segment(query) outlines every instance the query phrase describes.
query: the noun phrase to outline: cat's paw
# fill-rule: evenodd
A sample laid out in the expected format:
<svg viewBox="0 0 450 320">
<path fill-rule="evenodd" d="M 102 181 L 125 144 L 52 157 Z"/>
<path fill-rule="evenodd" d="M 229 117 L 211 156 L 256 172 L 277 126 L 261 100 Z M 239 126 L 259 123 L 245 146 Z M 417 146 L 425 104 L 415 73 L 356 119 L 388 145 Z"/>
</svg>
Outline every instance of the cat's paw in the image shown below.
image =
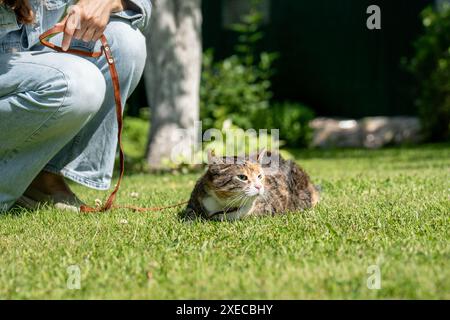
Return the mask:
<svg viewBox="0 0 450 320">
<path fill-rule="evenodd" d="M 194 210 L 190 208 L 187 208 L 180 213 L 180 217 L 183 221 L 187 222 L 191 222 L 195 220 L 199 219 L 199 217 Z"/>
</svg>

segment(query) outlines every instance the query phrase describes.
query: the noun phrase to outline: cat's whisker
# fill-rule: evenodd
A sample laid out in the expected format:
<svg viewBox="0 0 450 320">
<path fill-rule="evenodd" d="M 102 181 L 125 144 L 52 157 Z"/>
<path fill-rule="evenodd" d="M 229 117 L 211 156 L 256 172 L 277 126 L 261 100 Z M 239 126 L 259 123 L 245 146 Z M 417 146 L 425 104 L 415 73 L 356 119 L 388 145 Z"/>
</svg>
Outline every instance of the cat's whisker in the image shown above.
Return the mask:
<svg viewBox="0 0 450 320">
<path fill-rule="evenodd" d="M 241 194 L 243 195 L 239 198 L 240 204 L 236 211 L 238 211 L 242 210 L 242 208 L 246 207 L 251 200 L 252 202 L 252 198 L 245 195 L 246 194 Z"/>
<path fill-rule="evenodd" d="M 248 202 L 252 199 L 248 198 L 247 199 L 246 198 L 240 207 L 239 207 L 237 211 L 239 211 L 246 206 L 247 206 Z"/>
<path fill-rule="evenodd" d="M 265 194 L 259 196 L 259 197 L 264 203 L 269 204 L 268 200 L 268 196 L 265 192 Z"/>
<path fill-rule="evenodd" d="M 232 199 L 224 208 L 224 211 L 228 211 L 227 210 L 232 208 L 235 204 L 237 204 L 245 198 L 245 195 L 243 194 L 239 194 L 233 198 Z"/>
<path fill-rule="evenodd" d="M 242 199 L 242 195 L 240 194 L 239 194 L 235 196 L 223 207 L 223 211 L 225 211 L 225 212 L 237 203 Z"/>
<path fill-rule="evenodd" d="M 227 203 L 227 207 L 228 206 L 235 203 L 240 200 L 241 200 L 242 196 L 242 194 L 238 194 L 230 198 L 229 202 Z"/>
<path fill-rule="evenodd" d="M 230 202 L 223 208 L 223 211 L 225 215 L 225 217 L 227 213 L 238 212 L 240 211 L 244 204 L 246 200 L 244 199 L 246 198 L 245 194 L 239 194 L 235 196 L 234 196 Z M 236 209 L 232 211 L 228 212 L 229 209 L 234 209 L 235 205 L 237 204 L 240 203 L 240 206 Z M 245 201 L 242 201 L 243 200 Z"/>
</svg>

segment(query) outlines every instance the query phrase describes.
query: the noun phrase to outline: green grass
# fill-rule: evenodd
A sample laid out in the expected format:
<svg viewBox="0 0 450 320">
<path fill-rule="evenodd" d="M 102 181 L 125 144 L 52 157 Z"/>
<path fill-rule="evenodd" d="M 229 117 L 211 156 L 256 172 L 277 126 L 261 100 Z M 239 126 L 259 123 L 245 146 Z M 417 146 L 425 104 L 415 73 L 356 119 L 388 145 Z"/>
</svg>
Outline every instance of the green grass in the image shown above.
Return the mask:
<svg viewBox="0 0 450 320">
<path fill-rule="evenodd" d="M 295 152 L 297 159 L 323 189 L 323 197 L 319 207 L 305 212 L 272 218 L 253 218 L 233 223 L 203 222 L 188 224 L 179 221 L 176 210 L 144 214 L 121 210 L 100 214 L 74 214 L 45 209 L 34 212 L 15 211 L 0 216 L 0 298 L 60 298 L 191 299 L 306 299 L 443 298 L 450 299 L 449 196 L 450 145 L 431 145 L 412 148 L 371 151 L 360 150 Z M 187 199 L 198 175 L 136 175 L 126 177 L 118 202 L 145 206 L 166 205 Z M 71 265 L 78 265 L 81 271 L 81 290 L 67 290 L 67 267 Z M 367 289 L 367 267 L 378 264 L 381 271 L 381 290 Z M 106 194 L 75 186 L 76 193 L 90 202 Z M 130 197 L 132 192 L 140 193 L 138 198 Z"/>
</svg>

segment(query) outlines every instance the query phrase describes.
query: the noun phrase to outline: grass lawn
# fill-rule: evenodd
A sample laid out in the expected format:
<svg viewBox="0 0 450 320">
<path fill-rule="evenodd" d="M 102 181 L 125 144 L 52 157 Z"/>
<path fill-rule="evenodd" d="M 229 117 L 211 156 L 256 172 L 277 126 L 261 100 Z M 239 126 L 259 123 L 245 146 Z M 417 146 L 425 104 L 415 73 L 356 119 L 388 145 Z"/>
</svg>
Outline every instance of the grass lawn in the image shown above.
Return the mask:
<svg viewBox="0 0 450 320">
<path fill-rule="evenodd" d="M 35 212 L 17 211 L 0 215 L 0 298 L 89 299 L 105 298 L 146 299 L 308 299 L 439 298 L 450 299 L 450 200 L 450 145 L 429 145 L 411 148 L 378 150 L 304 151 L 295 153 L 299 162 L 323 189 L 322 202 L 313 210 L 279 217 L 253 218 L 233 223 L 203 222 L 188 224 L 179 221 L 176 209 L 155 213 L 136 213 L 125 210 L 118 210 L 104 214 L 74 214 L 45 209 Z M 188 199 L 198 174 L 191 174 L 178 176 L 133 174 L 126 177 L 118 202 L 145 206 L 166 205 Z M 67 288 L 68 268 L 77 264 L 81 273 L 81 289 L 72 291 Z M 368 290 L 368 266 L 377 265 L 381 273 L 381 290 Z M 97 198 L 104 198 L 107 194 L 74 186 L 77 193 L 91 203 Z M 130 196 L 135 191 L 139 197 Z"/>
</svg>

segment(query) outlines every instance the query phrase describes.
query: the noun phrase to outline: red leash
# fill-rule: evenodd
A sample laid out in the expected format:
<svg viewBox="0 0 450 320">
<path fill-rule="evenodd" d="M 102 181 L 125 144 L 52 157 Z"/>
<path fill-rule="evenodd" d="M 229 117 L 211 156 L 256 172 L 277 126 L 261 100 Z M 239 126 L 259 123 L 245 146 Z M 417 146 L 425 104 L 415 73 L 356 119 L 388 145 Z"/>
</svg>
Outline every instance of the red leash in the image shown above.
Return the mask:
<svg viewBox="0 0 450 320">
<path fill-rule="evenodd" d="M 187 203 L 188 202 L 176 203 L 178 204 L 162 207 L 143 208 L 135 206 L 114 206 L 114 202 L 122 181 L 124 173 L 124 155 L 122 143 L 123 120 L 122 117 L 122 104 L 120 90 L 119 77 L 116 68 L 114 59 L 112 55 L 110 47 L 105 36 L 101 36 L 100 40 L 102 44 L 100 52 L 91 52 L 74 49 L 69 49 L 65 51 L 60 47 L 50 42 L 48 39 L 57 34 L 64 32 L 65 24 L 59 24 L 40 35 L 39 39 L 41 44 L 58 52 L 63 52 L 70 53 L 87 57 L 98 58 L 104 55 L 107 61 L 113 85 L 116 110 L 116 115 L 118 126 L 118 134 L 117 132 L 119 146 L 120 168 L 120 173 L 118 181 L 113 191 L 109 196 L 104 205 L 98 207 L 82 206 L 80 207 L 80 211 L 85 213 L 92 212 L 104 212 L 114 208 L 123 208 L 141 212 L 150 211 L 160 211 L 166 209 L 178 207 Z"/>
</svg>

